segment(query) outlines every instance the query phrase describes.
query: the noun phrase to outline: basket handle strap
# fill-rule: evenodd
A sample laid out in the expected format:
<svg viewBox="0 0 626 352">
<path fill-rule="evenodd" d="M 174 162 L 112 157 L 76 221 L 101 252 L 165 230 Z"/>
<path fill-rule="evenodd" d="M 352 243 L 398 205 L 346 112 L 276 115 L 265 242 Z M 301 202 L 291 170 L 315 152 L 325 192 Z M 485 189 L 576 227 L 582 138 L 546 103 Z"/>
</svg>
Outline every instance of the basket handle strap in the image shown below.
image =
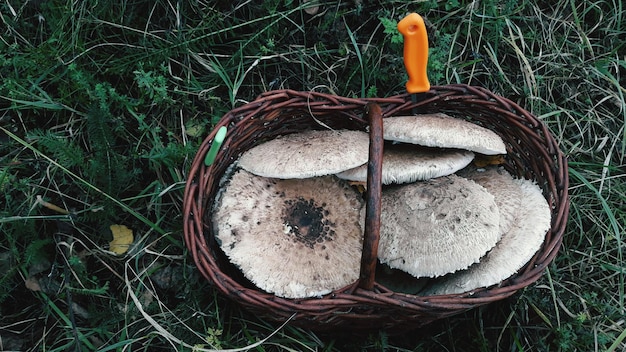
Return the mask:
<svg viewBox="0 0 626 352">
<path fill-rule="evenodd" d="M 384 146 L 383 134 L 382 111 L 380 105 L 373 103 L 368 103 L 366 107 L 370 129 L 369 157 L 367 177 L 367 193 L 363 248 L 362 253 L 360 272 L 359 287 L 368 290 L 372 290 L 375 282 L 375 273 L 380 232 L 381 201 L 382 183 L 382 174 L 383 144 Z"/>
</svg>

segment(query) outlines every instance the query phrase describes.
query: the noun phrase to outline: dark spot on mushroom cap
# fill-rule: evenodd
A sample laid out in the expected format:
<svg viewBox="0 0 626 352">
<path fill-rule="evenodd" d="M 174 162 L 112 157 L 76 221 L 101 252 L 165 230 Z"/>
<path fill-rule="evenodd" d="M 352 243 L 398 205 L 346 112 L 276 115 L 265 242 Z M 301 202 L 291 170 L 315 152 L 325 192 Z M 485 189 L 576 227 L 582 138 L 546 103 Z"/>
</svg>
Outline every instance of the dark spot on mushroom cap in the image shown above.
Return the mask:
<svg viewBox="0 0 626 352">
<path fill-rule="evenodd" d="M 322 243 L 332 240 L 335 234 L 331 227 L 335 225 L 324 217 L 327 212 L 322 206 L 317 206 L 312 199 L 307 200 L 301 197 L 298 198 L 285 200 L 285 209 L 283 213 L 283 220 L 285 224 L 289 226 L 291 230 L 286 235 L 293 236 L 293 240 L 299 242 L 312 249 L 316 243 Z"/>
</svg>

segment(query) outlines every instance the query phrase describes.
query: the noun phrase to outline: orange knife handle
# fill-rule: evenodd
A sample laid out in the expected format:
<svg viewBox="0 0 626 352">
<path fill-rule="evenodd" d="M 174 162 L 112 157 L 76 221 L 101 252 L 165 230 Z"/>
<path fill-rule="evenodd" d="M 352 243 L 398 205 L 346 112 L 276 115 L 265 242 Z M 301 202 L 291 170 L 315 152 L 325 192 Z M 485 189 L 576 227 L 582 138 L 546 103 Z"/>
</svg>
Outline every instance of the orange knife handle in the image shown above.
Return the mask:
<svg viewBox="0 0 626 352">
<path fill-rule="evenodd" d="M 409 79 L 406 84 L 407 91 L 410 93 L 420 93 L 430 90 L 430 84 L 428 80 L 426 68 L 428 60 L 428 38 L 424 21 L 422 17 L 416 13 L 411 13 L 398 23 L 398 29 L 404 38 L 404 63 Z"/>
</svg>

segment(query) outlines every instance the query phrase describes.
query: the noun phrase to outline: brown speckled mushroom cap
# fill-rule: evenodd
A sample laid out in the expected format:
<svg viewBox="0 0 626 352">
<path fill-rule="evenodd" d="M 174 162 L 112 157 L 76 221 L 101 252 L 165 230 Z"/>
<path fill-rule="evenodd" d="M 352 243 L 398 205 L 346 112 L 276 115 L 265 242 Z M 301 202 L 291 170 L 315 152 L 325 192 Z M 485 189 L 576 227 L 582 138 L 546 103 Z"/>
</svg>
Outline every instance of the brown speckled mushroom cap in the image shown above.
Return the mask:
<svg viewBox="0 0 626 352">
<path fill-rule="evenodd" d="M 499 225 L 499 211 L 492 195 L 481 186 L 472 181 L 453 175 L 393 187 L 383 190 L 382 199 L 381 229 L 378 256 L 381 262 L 409 273 L 416 277 L 435 277 L 466 268 L 477 261 L 496 244 L 500 236 Z"/>
<path fill-rule="evenodd" d="M 334 174 L 367 163 L 368 159 L 369 138 L 368 134 L 362 131 L 346 130 L 312 130 L 303 132 L 280 136 L 252 148 L 243 153 L 238 161 L 240 167 L 258 176 L 286 179 L 297 178 L 306 178 Z"/>
<path fill-rule="evenodd" d="M 540 248 L 551 225 L 551 212 L 549 206 L 540 189 L 534 182 L 523 179 L 518 179 L 514 181 L 519 186 L 522 200 L 515 220 L 510 230 L 504 234 L 496 246 L 483 258 L 477 263 L 464 270 L 443 277 L 425 291 L 426 295 L 460 293 L 470 291 L 477 288 L 486 287 L 497 284 L 512 275 L 525 265 Z"/>
<path fill-rule="evenodd" d="M 216 239 L 231 262 L 240 268 L 244 275 L 259 288 L 281 297 L 296 298 L 320 296 L 355 282 L 359 276 L 360 262 L 362 247 L 362 229 L 359 218 L 363 203 L 361 195 L 344 181 L 332 176 L 293 180 L 274 179 L 257 176 L 239 169 L 225 185 L 223 193 L 218 197 L 213 213 L 213 223 Z"/>
<path fill-rule="evenodd" d="M 513 224 L 517 215 L 522 199 L 522 194 L 518 183 L 504 168 L 496 166 L 491 166 L 484 168 L 468 167 L 457 173 L 458 175 L 472 180 L 485 188 L 493 195 L 500 212 L 500 229 L 502 233 L 507 232 Z"/>
<path fill-rule="evenodd" d="M 451 117 L 442 113 L 433 114 L 391 117 L 383 119 L 384 139 L 417 144 L 430 147 L 453 148 L 464 149 L 479 153 L 490 155 L 501 154 L 506 154 L 506 147 L 501 137 L 494 132 L 490 130 L 466 120 Z"/>
<path fill-rule="evenodd" d="M 417 145 L 400 143 L 402 144 L 391 144 L 385 145 L 383 153 L 382 178 L 382 184 L 388 184 L 397 183 L 397 184 L 414 182 L 418 180 L 425 180 L 437 177 L 449 175 L 467 166 L 474 159 L 474 153 L 466 150 L 422 147 Z M 365 182 L 367 178 L 367 164 L 355 168 L 347 170 L 337 174 L 339 178 L 345 179 L 350 181 Z"/>
</svg>

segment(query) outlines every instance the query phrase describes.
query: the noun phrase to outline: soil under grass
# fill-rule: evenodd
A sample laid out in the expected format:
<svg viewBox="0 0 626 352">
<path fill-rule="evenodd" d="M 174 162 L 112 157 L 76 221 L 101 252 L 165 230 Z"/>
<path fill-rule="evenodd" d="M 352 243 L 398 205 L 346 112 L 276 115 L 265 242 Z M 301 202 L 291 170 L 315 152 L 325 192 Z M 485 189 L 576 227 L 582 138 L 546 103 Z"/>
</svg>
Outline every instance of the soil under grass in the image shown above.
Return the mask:
<svg viewBox="0 0 626 352">
<path fill-rule="evenodd" d="M 626 7 L 620 0 L 578 1 L 423 1 L 322 1 L 315 15 L 305 12 L 306 3 L 290 0 L 217 2 L 211 1 L 98 2 L 61 0 L 3 1 L 0 12 L 0 350 L 41 351 L 238 349 L 326 351 L 379 350 L 403 351 L 626 351 L 624 238 L 626 219 Z M 320 333 L 266 322 L 226 300 L 201 278 L 182 242 L 182 194 L 191 159 L 212 125 L 226 112 L 273 89 L 313 90 L 351 97 L 391 96 L 403 92 L 406 76 L 402 59 L 402 43 L 394 25 L 409 12 L 418 12 L 426 18 L 431 48 L 428 73 L 432 84 L 462 83 L 480 86 L 512 100 L 540 118 L 558 140 L 569 161 L 571 212 L 561 251 L 539 281 L 507 299 L 401 334 L 374 331 L 363 335 Z M 111 226 L 118 224 L 133 229 L 134 241 L 126 253 L 110 252 Z"/>
</svg>

